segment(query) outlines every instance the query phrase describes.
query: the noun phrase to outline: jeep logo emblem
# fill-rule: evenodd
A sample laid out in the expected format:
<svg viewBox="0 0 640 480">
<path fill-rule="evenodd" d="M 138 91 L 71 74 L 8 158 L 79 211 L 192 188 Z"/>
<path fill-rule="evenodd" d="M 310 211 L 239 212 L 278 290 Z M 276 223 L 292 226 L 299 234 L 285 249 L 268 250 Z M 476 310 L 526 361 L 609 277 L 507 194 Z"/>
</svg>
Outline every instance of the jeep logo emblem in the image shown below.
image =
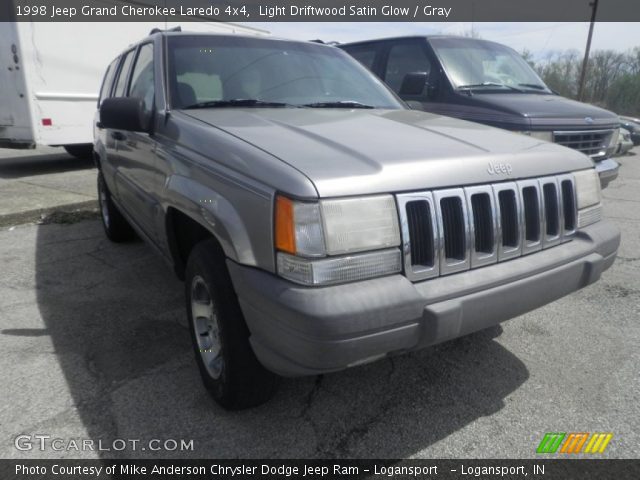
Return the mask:
<svg viewBox="0 0 640 480">
<path fill-rule="evenodd" d="M 513 169 L 510 163 L 495 163 L 489 162 L 488 166 L 487 171 L 490 175 L 495 175 L 504 174 L 508 176 L 512 173 Z"/>
</svg>

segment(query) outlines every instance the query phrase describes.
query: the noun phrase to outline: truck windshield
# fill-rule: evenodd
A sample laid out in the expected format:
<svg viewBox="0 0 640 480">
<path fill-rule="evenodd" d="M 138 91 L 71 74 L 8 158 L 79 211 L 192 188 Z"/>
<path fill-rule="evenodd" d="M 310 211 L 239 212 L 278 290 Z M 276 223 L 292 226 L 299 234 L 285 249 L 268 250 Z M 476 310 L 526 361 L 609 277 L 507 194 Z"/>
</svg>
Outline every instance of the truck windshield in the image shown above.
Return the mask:
<svg viewBox="0 0 640 480">
<path fill-rule="evenodd" d="M 235 36 L 180 35 L 168 37 L 169 85 L 172 108 L 263 108 L 270 107 L 365 108 L 400 109 L 405 108 L 379 80 L 342 50 L 318 44 Z"/>
<path fill-rule="evenodd" d="M 461 89 L 468 88 L 472 89 L 511 92 L 520 91 L 543 93 L 552 93 L 549 89 L 524 59 L 516 52 L 510 48 L 496 43 L 481 40 L 466 38 L 433 38 L 429 40 L 454 87 Z"/>
</svg>

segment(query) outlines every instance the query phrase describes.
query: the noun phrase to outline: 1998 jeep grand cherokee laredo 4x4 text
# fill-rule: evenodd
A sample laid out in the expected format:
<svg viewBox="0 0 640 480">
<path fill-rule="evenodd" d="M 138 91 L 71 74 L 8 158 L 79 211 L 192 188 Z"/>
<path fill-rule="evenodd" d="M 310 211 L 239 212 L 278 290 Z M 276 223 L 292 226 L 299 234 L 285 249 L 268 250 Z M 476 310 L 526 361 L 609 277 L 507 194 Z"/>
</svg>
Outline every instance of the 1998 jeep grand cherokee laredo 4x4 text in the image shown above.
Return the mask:
<svg viewBox="0 0 640 480">
<path fill-rule="evenodd" d="M 594 282 L 614 261 L 620 238 L 616 227 L 601 219 L 601 188 L 591 160 L 580 152 L 482 125 L 407 109 L 392 92 L 348 54 L 330 46 L 266 38 L 157 32 L 126 51 L 109 66 L 102 88 L 95 143 L 100 204 L 105 231 L 114 242 L 129 239 L 135 230 L 170 261 L 185 282 L 187 310 L 195 353 L 204 382 L 216 400 L 226 408 L 240 408 L 264 402 L 273 392 L 278 375 L 297 376 L 334 371 L 452 339 L 520 315 Z"/>
</svg>

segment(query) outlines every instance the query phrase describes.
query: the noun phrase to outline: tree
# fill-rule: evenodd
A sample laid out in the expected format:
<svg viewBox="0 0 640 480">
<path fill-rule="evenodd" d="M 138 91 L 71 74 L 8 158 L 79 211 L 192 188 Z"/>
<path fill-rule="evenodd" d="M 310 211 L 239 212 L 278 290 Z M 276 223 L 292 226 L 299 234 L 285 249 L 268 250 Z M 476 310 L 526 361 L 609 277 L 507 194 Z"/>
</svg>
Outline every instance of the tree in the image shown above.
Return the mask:
<svg viewBox="0 0 640 480">
<path fill-rule="evenodd" d="M 635 116 L 640 116 L 640 45 L 624 53 L 607 50 L 594 51 L 590 57 L 585 85 L 585 101 L 600 105 L 617 113 Z M 553 90 L 563 96 L 576 99 L 581 66 L 581 57 L 580 52 L 574 50 L 549 52 L 546 57 L 536 62 L 530 51 L 524 50 L 521 55 L 537 72 L 546 84 Z"/>
</svg>

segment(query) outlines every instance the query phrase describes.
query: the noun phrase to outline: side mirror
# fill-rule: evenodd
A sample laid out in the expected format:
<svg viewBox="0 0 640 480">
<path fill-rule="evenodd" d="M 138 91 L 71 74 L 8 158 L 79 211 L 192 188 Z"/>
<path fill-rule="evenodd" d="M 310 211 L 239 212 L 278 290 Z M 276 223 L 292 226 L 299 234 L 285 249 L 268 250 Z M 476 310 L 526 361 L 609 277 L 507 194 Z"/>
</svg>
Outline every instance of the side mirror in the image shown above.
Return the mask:
<svg viewBox="0 0 640 480">
<path fill-rule="evenodd" d="M 429 74 L 426 72 L 413 72 L 411 73 L 407 73 L 403 79 L 400 90 L 399 92 L 400 96 L 408 95 L 415 96 L 422 95 L 425 88 L 429 82 Z"/>
<path fill-rule="evenodd" d="M 100 106 L 100 123 L 102 128 L 139 132 L 149 132 L 151 124 L 151 114 L 145 109 L 143 99 L 131 97 L 115 97 L 105 99 Z"/>
</svg>

